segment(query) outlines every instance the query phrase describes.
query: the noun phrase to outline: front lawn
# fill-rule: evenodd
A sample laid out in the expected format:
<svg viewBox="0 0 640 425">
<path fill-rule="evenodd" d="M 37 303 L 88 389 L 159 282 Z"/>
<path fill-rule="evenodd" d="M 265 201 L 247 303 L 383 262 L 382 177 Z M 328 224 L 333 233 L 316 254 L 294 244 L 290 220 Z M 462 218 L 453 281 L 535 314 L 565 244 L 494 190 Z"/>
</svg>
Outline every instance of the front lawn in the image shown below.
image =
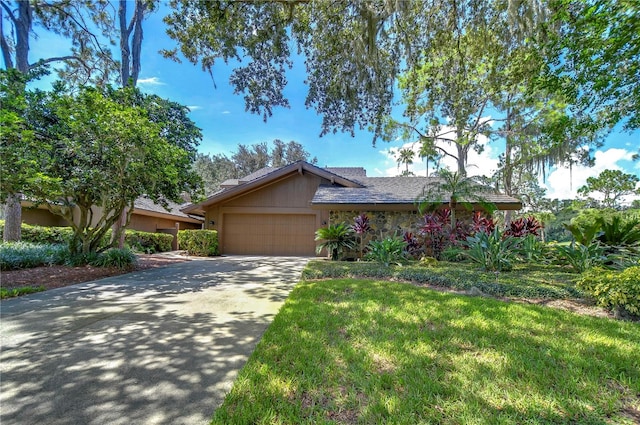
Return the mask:
<svg viewBox="0 0 640 425">
<path fill-rule="evenodd" d="M 213 420 L 215 424 L 383 423 L 402 424 L 434 423 L 443 424 L 519 424 L 530 423 L 633 424 L 640 420 L 640 328 L 639 324 L 581 316 L 555 309 L 438 292 L 408 284 L 371 280 L 342 279 L 301 283 L 294 289 L 240 374 Z"/>
</svg>

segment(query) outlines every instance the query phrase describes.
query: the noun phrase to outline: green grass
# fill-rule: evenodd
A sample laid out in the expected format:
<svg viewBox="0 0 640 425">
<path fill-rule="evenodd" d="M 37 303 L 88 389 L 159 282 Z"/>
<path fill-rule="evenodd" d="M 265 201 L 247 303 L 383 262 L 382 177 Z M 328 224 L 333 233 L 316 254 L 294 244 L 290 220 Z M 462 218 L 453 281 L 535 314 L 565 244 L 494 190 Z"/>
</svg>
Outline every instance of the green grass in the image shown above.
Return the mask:
<svg viewBox="0 0 640 425">
<path fill-rule="evenodd" d="M 556 299 L 584 298 L 584 293 L 576 287 L 575 283 L 579 276 L 560 266 L 548 265 L 516 264 L 512 271 L 498 273 L 482 271 L 477 265 L 470 263 L 439 261 L 435 267 L 426 267 L 414 264 L 388 267 L 372 262 L 332 262 L 316 260 L 309 262 L 303 273 L 303 279 L 315 279 L 355 277 L 390 279 L 423 283 L 460 290 L 468 290 L 474 287 L 489 295 L 503 297 L 541 298 Z"/>
<path fill-rule="evenodd" d="M 47 289 L 43 286 L 24 286 L 26 287 L 11 288 L 9 289 L 0 287 L 0 299 L 10 298 L 33 293 L 40 292 Z"/>
<path fill-rule="evenodd" d="M 633 415 L 640 415 L 640 328 L 639 324 L 582 316 L 555 309 L 438 292 L 408 284 L 370 280 L 344 279 L 301 283 L 294 289 L 240 374 L 223 404 L 214 415 L 213 424 L 291 424 L 308 423 L 417 424 L 563 424 L 631 424 Z"/>
</svg>

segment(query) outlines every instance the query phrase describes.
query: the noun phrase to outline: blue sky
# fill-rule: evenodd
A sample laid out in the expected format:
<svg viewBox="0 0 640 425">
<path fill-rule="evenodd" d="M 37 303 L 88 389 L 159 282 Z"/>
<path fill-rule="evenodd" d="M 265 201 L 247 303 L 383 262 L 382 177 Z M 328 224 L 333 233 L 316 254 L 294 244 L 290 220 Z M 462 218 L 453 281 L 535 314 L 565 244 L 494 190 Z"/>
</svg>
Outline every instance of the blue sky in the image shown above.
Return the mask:
<svg viewBox="0 0 640 425">
<path fill-rule="evenodd" d="M 191 107 L 190 116 L 202 130 L 203 140 L 198 151 L 209 154 L 230 153 L 240 144 L 248 145 L 278 139 L 286 142 L 293 140 L 302 144 L 311 155 L 317 157 L 319 166 L 364 166 L 369 176 L 397 175 L 399 171 L 393 152 L 407 144 L 401 140 L 390 143 L 378 141 L 375 148 L 372 144 L 373 135 L 366 131 L 360 131 L 353 137 L 346 133 L 329 134 L 320 138 L 321 118 L 312 110 L 306 109 L 304 105 L 307 89 L 304 83 L 304 67 L 301 61 L 296 63 L 288 76 L 288 85 L 285 93 L 291 104 L 291 109 L 277 108 L 265 124 L 262 117 L 245 112 L 243 95 L 234 94 L 228 80 L 231 68 L 221 61 L 213 68 L 214 80 L 198 66 L 185 61 L 178 63 L 165 59 L 157 52 L 161 49 L 174 47 L 175 43 L 164 32 L 163 15 L 162 10 L 151 15 L 145 22 L 141 72 L 138 86 L 145 92 L 158 95 Z M 618 169 L 640 176 L 640 162 L 632 162 L 631 157 L 640 145 L 640 130 L 631 134 L 615 131 L 606 138 L 604 146 L 595 152 L 596 164 L 593 168 L 575 167 L 571 170 L 563 168 L 552 170 L 544 183 L 549 197 L 573 198 L 578 187 L 586 182 L 587 177 L 597 175 L 605 169 Z M 482 155 L 472 154 L 469 159 L 471 174 L 487 174 L 494 170 L 500 150 L 499 142 L 483 142 L 487 144 Z M 65 52 L 68 43 L 43 33 L 36 41 L 32 42 L 31 61 Z M 416 157 L 417 163 L 410 167 L 418 175 L 425 175 L 425 165 Z"/>
</svg>

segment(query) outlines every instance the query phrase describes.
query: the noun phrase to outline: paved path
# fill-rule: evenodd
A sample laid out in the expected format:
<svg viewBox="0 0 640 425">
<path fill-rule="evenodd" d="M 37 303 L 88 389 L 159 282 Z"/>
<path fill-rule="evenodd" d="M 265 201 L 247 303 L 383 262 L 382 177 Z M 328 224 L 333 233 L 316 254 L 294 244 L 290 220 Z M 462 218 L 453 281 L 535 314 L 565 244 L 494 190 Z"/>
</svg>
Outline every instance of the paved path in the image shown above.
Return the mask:
<svg viewBox="0 0 640 425">
<path fill-rule="evenodd" d="M 221 257 L 207 260 L 196 260 L 34 294 L 0 302 L 1 335 L 0 372 L 0 421 L 1 425 L 18 424 L 206 424 L 230 388 L 234 379 L 299 277 L 307 260 L 299 258 Z"/>
</svg>

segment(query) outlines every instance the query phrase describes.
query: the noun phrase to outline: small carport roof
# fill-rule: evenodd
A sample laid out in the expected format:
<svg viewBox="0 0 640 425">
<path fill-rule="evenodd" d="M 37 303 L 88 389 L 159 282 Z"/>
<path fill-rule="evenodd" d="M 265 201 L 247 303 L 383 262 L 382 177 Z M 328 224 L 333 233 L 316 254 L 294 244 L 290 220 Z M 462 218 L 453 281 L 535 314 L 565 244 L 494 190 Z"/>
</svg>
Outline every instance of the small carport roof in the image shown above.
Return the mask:
<svg viewBox="0 0 640 425">
<path fill-rule="evenodd" d="M 327 170 L 308 163 L 304 161 L 299 161 L 283 167 L 267 171 L 266 173 L 258 171 L 249 176 L 259 176 L 244 183 L 247 178 L 239 179 L 239 184 L 237 185 L 225 188 L 213 194 L 203 201 L 199 203 L 187 205 L 181 209 L 185 213 L 204 214 L 207 207 L 215 204 L 261 188 L 297 173 L 301 174 L 307 172 L 329 180 L 334 185 L 338 185 L 351 188 L 362 187 L 360 183 L 346 178 Z"/>
</svg>

